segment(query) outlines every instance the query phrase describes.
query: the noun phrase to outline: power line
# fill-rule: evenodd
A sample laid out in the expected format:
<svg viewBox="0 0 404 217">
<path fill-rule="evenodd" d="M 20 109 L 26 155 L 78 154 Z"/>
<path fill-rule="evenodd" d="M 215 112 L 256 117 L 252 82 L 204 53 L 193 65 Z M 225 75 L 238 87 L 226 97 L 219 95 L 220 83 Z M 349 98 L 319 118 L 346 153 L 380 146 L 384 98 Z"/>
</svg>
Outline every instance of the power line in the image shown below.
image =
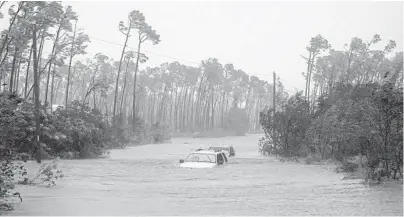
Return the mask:
<svg viewBox="0 0 404 217">
<path fill-rule="evenodd" d="M 201 64 L 194 61 L 184 59 L 171 56 L 162 54 L 155 53 L 148 51 L 143 51 L 144 53 L 148 53 L 154 55 L 160 56 L 168 58 L 182 61 L 191 63 L 197 65 Z M 97 38 L 90 36 L 87 37 L 97 40 L 102 41 L 106 43 L 111 44 L 122 47 L 124 47 L 124 45 L 114 42 L 108 41 L 103 39 Z M 255 74 L 250 73 L 250 75 L 268 75 L 270 74 L 262 73 L 253 73 Z M 130 46 L 125 46 L 131 49 L 135 50 L 137 49 Z M 136 53 L 137 53 L 137 51 L 133 51 Z"/>
<path fill-rule="evenodd" d="M 153 55 L 165 57 L 171 59 L 173 59 L 198 65 L 201 64 L 194 61 L 184 59 L 171 56 L 162 54 L 160 54 L 148 51 L 144 51 L 142 52 L 147 53 Z M 108 41 L 104 39 L 88 36 L 88 37 L 92 39 L 97 40 L 110 44 L 122 47 L 124 47 L 124 45 L 114 42 Z M 262 75 L 269 76 L 271 75 L 267 73 L 251 73 L 248 75 L 258 76 Z M 132 52 L 138 53 L 135 48 L 132 47 L 127 45 L 126 47 L 131 49 L 134 51 Z M 294 90 L 294 91 L 284 88 L 286 91 L 294 93 L 298 92 L 298 90 Z M 296 89 L 298 88 L 292 87 Z"/>
<path fill-rule="evenodd" d="M 194 64 L 199 65 L 199 63 L 192 61 L 179 58 L 167 55 L 155 53 L 148 51 L 144 51 L 142 52 L 150 54 L 164 57 L 172 59 L 175 59 L 181 61 L 188 62 Z M 97 38 L 90 36 L 87 37 L 97 40 L 102 41 L 104 41 L 103 42 L 115 45 L 122 47 L 124 47 L 124 45 L 114 42 L 107 41 L 103 39 Z M 137 49 L 130 46 L 126 46 L 126 47 L 131 49 L 135 50 Z M 138 52 L 136 51 L 132 51 L 136 53 Z"/>
</svg>

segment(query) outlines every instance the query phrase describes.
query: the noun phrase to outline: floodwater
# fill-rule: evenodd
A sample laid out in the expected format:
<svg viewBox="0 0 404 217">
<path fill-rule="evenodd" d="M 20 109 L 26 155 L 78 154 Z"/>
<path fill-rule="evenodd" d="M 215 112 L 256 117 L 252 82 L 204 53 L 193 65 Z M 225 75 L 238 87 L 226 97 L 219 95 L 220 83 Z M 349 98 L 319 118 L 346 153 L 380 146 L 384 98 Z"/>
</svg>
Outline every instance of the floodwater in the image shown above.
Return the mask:
<svg viewBox="0 0 404 217">
<path fill-rule="evenodd" d="M 112 151 L 110 157 L 105 159 L 83 160 L 64 160 L 59 164 L 65 175 L 64 179 L 58 180 L 57 186 L 49 188 L 38 186 L 20 186 L 19 190 L 23 197 L 23 202 L 16 205 L 16 210 L 8 215 L 113 215 L 236 215 L 323 215 L 359 215 L 363 216 L 374 215 L 403 215 L 403 185 L 366 187 L 357 180 L 342 180 L 342 175 L 333 172 L 332 167 L 278 162 L 273 158 L 260 156 L 257 150 L 258 135 L 249 135 L 244 137 L 232 137 L 209 139 L 174 138 L 171 144 L 147 145 Z M 176 167 L 179 159 L 185 158 L 191 149 L 219 144 L 235 144 L 236 157 L 230 159 L 229 164 L 223 168 L 205 169 L 186 169 Z M 28 162 L 27 168 L 33 167 L 36 162 Z"/>
</svg>

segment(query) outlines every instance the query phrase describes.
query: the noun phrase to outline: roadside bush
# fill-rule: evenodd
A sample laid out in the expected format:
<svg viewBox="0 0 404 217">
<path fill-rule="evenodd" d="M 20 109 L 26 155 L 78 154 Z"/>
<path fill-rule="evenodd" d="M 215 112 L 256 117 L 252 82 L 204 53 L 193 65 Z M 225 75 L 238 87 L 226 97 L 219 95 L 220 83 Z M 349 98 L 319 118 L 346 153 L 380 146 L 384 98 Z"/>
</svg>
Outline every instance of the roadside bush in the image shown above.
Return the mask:
<svg viewBox="0 0 404 217">
<path fill-rule="evenodd" d="M 275 151 L 273 145 L 269 140 L 264 137 L 263 136 L 260 140 L 259 138 L 259 145 L 258 143 L 259 148 L 259 152 L 264 156 L 271 155 L 275 154 Z"/>
<path fill-rule="evenodd" d="M 342 173 L 351 173 L 356 172 L 359 166 L 358 164 L 350 162 L 345 162 L 335 170 L 337 171 L 335 172 Z"/>
<path fill-rule="evenodd" d="M 105 154 L 106 150 L 113 141 L 114 137 L 111 133 L 111 127 L 99 110 L 95 110 L 77 101 L 70 103 L 66 108 L 60 107 L 52 114 L 46 112 L 44 108 L 40 108 L 40 140 L 43 151 L 48 153 L 52 156 L 66 157 L 66 153 L 71 153 L 72 157 L 79 158 L 96 157 Z M 0 94 L 0 140 L 2 145 L 6 147 L 11 148 L 17 153 L 26 153 L 31 156 L 34 151 L 35 123 L 34 104 L 26 102 L 13 93 L 4 92 Z"/>
<path fill-rule="evenodd" d="M 272 149 L 273 152 L 282 157 L 306 157 L 309 153 L 309 149 L 305 144 L 305 135 L 310 125 L 310 118 L 307 109 L 307 104 L 304 99 L 301 92 L 298 92 L 285 103 L 283 104 L 281 109 L 277 110 L 274 116 L 273 108 L 265 110 L 260 113 L 260 122 L 263 127 L 266 137 L 276 148 Z"/>
<path fill-rule="evenodd" d="M 331 92 L 321 95 L 312 107 L 308 105 L 301 92 L 288 99 L 287 103 L 282 103 L 274 116 L 272 109 L 267 109 L 260 113 L 260 122 L 265 132 L 266 138 L 270 142 L 275 141 L 277 154 L 282 157 L 306 157 L 306 163 L 311 164 L 317 161 L 331 160 L 341 164 L 336 172 L 352 173 L 361 177 L 366 177 L 366 180 L 378 180 L 402 177 L 403 160 L 403 120 L 403 90 L 401 86 L 397 86 L 390 80 L 386 80 L 381 83 L 367 83 L 355 85 L 340 83 L 336 83 Z M 263 154 L 267 154 L 268 141 L 260 141 L 260 149 Z M 360 166 L 363 171 L 357 171 Z M 364 173 L 359 175 L 355 173 Z"/>
<path fill-rule="evenodd" d="M 80 158 L 95 157 L 105 154 L 108 147 L 108 143 L 113 143 L 113 137 L 108 133 L 111 128 L 99 110 L 90 108 L 88 105 L 83 105 L 78 101 L 74 101 L 65 108 L 58 108 L 53 115 L 53 126 L 59 135 L 53 142 L 53 148 L 56 153 L 65 152 L 71 152 Z"/>
<path fill-rule="evenodd" d="M 307 156 L 304 160 L 305 164 L 310 165 L 316 163 L 323 161 L 322 160 L 320 156 L 316 154 L 311 154 Z"/>
<path fill-rule="evenodd" d="M 20 175 L 24 172 L 26 176 L 26 172 L 22 166 L 12 163 L 10 156 L 6 156 L 4 155 L 5 149 L 0 150 L 0 151 L 4 151 L 0 159 L 0 215 L 3 210 L 12 210 L 13 208 L 14 200 L 12 199 L 18 198 L 22 202 L 21 196 L 19 192 L 15 191 L 15 180 L 16 176 Z"/>
<path fill-rule="evenodd" d="M 58 164 L 59 158 L 55 158 L 51 163 L 46 163 L 41 165 L 35 176 L 31 179 L 26 178 L 22 181 L 19 182 L 19 184 L 26 184 L 33 185 L 44 184 L 49 187 L 57 185 L 56 184 L 56 180 L 63 178 L 64 176 L 63 172 L 58 168 Z"/>
</svg>

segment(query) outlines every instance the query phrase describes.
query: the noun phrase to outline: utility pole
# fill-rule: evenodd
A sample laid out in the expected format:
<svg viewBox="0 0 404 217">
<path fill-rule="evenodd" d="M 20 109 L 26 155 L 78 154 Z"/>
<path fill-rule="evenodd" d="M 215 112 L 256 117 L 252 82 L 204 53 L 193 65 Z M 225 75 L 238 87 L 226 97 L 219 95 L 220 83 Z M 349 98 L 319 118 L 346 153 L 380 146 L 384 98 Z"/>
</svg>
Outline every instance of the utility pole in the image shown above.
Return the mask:
<svg viewBox="0 0 404 217">
<path fill-rule="evenodd" d="M 277 149 L 276 150 L 275 135 L 275 111 L 276 107 L 275 104 L 276 88 L 276 74 L 273 70 L 273 127 L 272 125 L 273 131 L 273 144 L 275 149 L 276 157 L 277 155 L 276 151 Z"/>
</svg>

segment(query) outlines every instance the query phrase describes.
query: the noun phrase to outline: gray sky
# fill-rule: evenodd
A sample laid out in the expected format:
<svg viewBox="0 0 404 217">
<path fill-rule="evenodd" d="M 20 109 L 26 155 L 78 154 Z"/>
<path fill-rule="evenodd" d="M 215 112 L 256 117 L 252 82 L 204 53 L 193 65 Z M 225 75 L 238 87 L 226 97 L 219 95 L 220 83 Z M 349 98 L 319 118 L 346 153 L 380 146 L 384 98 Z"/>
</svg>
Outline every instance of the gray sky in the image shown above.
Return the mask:
<svg viewBox="0 0 404 217">
<path fill-rule="evenodd" d="M 403 2 L 372 2 L 368 1 L 350 2 L 346 1 L 340 2 L 318 1 L 305 2 L 301 1 L 294 2 L 290 1 L 222 1 L 146 1 L 69 1 L 64 3 L 71 5 L 79 15 L 78 27 L 82 28 L 91 38 L 91 43 L 88 48 L 88 54 L 93 55 L 99 52 L 103 53 L 112 58 L 119 60 L 121 47 L 95 39 L 96 38 L 120 44 L 124 44 L 124 36 L 118 30 L 118 24 L 121 20 L 126 22 L 128 13 L 133 10 L 140 10 L 145 16 L 147 22 L 160 34 L 161 43 L 157 45 L 146 44 L 143 49 L 150 60 L 142 67 L 173 61 L 174 59 L 153 54 L 154 53 L 184 59 L 181 63 L 191 65 L 197 65 L 202 60 L 212 57 L 218 58 L 222 64 L 233 63 L 235 67 L 243 70 L 248 74 L 257 76 L 272 83 L 272 71 L 276 71 L 287 89 L 294 92 L 294 88 L 304 89 L 304 80 L 300 72 L 305 71 L 305 63 L 300 55 L 307 55 L 305 48 L 308 44 L 311 37 L 320 34 L 327 39 L 334 49 L 343 49 L 344 43 L 349 43 L 351 38 L 358 37 L 369 41 L 375 33 L 380 34 L 383 40 L 378 47 L 384 47 L 390 39 L 397 41 L 397 47 L 395 51 L 403 51 Z M 136 48 L 137 42 L 136 37 L 132 36 L 129 40 L 129 47 Z"/>
</svg>

